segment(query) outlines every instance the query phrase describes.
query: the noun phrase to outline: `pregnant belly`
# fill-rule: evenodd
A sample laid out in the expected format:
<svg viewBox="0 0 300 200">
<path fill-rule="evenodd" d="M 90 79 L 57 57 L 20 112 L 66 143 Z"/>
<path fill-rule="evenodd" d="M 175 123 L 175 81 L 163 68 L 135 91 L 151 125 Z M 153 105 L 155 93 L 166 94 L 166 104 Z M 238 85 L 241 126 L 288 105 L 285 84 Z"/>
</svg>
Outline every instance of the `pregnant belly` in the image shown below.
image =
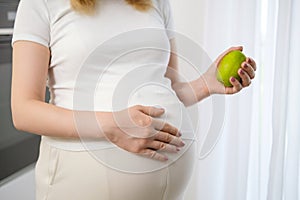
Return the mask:
<svg viewBox="0 0 300 200">
<path fill-rule="evenodd" d="M 153 85 L 145 85 L 138 88 L 134 91 L 132 91 L 128 98 L 120 101 L 116 101 L 112 104 L 114 108 L 123 108 L 125 103 L 128 107 L 136 105 L 140 105 L 161 107 L 165 108 L 165 112 L 159 119 L 168 123 L 178 128 L 182 134 L 182 138 L 186 145 L 177 153 L 170 153 L 161 151 L 160 153 L 167 155 L 169 159 L 167 162 L 158 161 L 128 152 L 115 146 L 107 149 L 95 152 L 94 153 L 103 163 L 109 167 L 120 171 L 136 173 L 144 173 L 162 169 L 162 168 L 167 167 L 182 159 L 187 160 L 186 166 L 187 170 L 191 170 L 195 158 L 195 137 L 193 128 L 190 117 L 184 105 L 180 101 L 172 89 L 161 85 L 151 84 Z M 121 98 L 113 98 L 117 100 Z"/>
<path fill-rule="evenodd" d="M 140 105 L 160 107 L 165 108 L 165 113 L 161 116 L 157 118 L 168 123 L 178 128 L 183 133 L 182 138 L 189 139 L 194 139 L 194 132 L 189 113 L 184 105 L 178 98 L 175 93 L 171 88 L 166 86 L 160 85 L 150 84 L 152 85 L 145 85 L 138 88 L 129 96 L 128 101 L 128 107 L 135 105 Z"/>
</svg>

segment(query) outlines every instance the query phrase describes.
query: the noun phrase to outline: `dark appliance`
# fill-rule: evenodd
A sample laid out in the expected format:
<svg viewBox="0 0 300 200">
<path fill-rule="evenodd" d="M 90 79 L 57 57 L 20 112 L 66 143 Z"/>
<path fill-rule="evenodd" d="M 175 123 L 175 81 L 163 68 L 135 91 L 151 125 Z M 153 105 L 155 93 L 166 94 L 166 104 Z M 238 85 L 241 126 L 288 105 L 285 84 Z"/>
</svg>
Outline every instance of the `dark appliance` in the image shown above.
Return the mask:
<svg viewBox="0 0 300 200">
<path fill-rule="evenodd" d="M 0 180 L 1 180 L 9 176 L 32 163 L 33 163 L 37 160 L 40 140 L 40 136 L 19 131 L 14 128 L 12 121 L 10 101 L 11 89 L 12 58 L 12 53 L 11 42 L 13 25 L 18 4 L 18 0 L 0 0 Z"/>
</svg>

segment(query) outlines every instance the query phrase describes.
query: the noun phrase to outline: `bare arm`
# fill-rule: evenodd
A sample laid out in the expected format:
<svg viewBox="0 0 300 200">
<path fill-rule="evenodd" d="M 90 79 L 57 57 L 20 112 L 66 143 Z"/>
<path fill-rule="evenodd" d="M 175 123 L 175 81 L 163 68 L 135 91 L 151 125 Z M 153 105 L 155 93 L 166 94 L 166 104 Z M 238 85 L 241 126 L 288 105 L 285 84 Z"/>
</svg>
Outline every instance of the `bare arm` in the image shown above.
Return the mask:
<svg viewBox="0 0 300 200">
<path fill-rule="evenodd" d="M 50 55 L 49 49 L 37 43 L 25 41 L 16 41 L 13 47 L 13 62 L 12 93 L 11 100 L 13 121 L 16 128 L 28 132 L 41 135 L 58 137 L 75 138 L 84 137 L 99 139 L 104 138 L 109 140 L 123 149 L 135 153 L 163 161 L 168 158 L 155 150 L 164 150 L 172 152 L 177 152 L 179 147 L 184 145 L 183 141 L 179 138 L 180 136 L 178 129 L 162 121 L 155 119 L 163 114 L 164 110 L 153 107 L 137 105 L 117 112 L 94 112 L 74 111 L 55 106 L 44 102 L 46 84 Z M 80 119 L 79 125 L 83 126 L 78 133 L 76 124 L 73 116 L 75 112 Z M 102 129 L 99 129 L 98 124 L 90 121 L 90 116 L 96 117 L 96 121 L 100 123 Z"/>
<path fill-rule="evenodd" d="M 170 41 L 171 45 L 171 53 L 169 62 L 167 70 L 165 76 L 171 80 L 173 89 L 176 93 L 178 97 L 183 103 L 185 106 L 189 106 L 194 104 L 209 96 L 209 93 L 205 84 L 204 80 L 200 77 L 198 79 L 188 82 L 180 82 L 179 76 L 178 65 L 178 60 L 177 55 L 172 52 L 176 52 L 176 48 L 175 39 L 171 39 Z"/>
<path fill-rule="evenodd" d="M 241 50 L 242 52 L 242 47 L 234 47 L 230 48 L 224 52 L 216 59 L 205 73 L 198 78 L 192 81 L 188 82 L 180 82 L 179 78 L 178 65 L 178 60 L 176 54 L 172 53 L 172 52 L 176 52 L 176 48 L 175 39 L 170 39 L 171 46 L 171 54 L 170 59 L 167 70 L 165 76 L 170 79 L 172 83 L 172 87 L 176 93 L 178 97 L 183 103 L 186 107 L 194 104 L 213 94 L 234 94 L 238 92 L 245 87 L 247 87 L 251 84 L 251 80 L 255 77 L 256 64 L 254 60 L 248 57 L 246 61 L 242 63 L 241 68 L 238 72 L 242 80 L 241 83 L 231 77 L 230 81 L 234 87 L 224 87 L 221 83 L 217 81 L 215 73 L 217 69 L 217 66 L 221 59 L 229 52 L 233 50 Z"/>
<path fill-rule="evenodd" d="M 14 42 L 13 51 L 13 67 L 11 100 L 13 121 L 16 128 L 25 131 L 41 135 L 58 137 L 79 138 L 73 118 L 73 112 L 69 110 L 52 105 L 44 102 L 47 76 L 50 56 L 50 52 L 48 48 L 33 42 L 22 41 Z M 86 132 L 91 134 L 86 137 L 103 137 L 103 134 L 92 134 L 97 130 L 92 130 L 96 127 L 86 127 L 92 129 Z M 104 116 L 108 113 L 98 113 Z"/>
</svg>

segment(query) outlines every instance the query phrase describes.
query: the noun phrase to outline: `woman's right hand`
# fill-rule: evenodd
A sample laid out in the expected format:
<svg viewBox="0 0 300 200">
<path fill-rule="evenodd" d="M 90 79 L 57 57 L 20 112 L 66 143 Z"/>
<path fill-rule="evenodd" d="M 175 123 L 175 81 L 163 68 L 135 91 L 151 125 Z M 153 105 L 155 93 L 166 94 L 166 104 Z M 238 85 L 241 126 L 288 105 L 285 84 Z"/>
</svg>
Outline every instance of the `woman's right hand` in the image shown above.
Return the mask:
<svg viewBox="0 0 300 200">
<path fill-rule="evenodd" d="M 155 119 L 160 116 L 164 113 L 164 109 L 149 106 L 136 105 L 120 111 L 115 112 L 111 112 L 109 116 L 110 120 L 106 118 L 106 123 L 102 126 L 104 133 L 108 140 L 125 150 L 134 153 L 162 161 L 168 160 L 167 156 L 166 156 L 156 151 L 161 150 L 169 152 L 178 152 L 180 147 L 184 146 L 184 143 L 180 137 L 181 135 L 177 128 L 167 123 L 160 119 Z"/>
</svg>

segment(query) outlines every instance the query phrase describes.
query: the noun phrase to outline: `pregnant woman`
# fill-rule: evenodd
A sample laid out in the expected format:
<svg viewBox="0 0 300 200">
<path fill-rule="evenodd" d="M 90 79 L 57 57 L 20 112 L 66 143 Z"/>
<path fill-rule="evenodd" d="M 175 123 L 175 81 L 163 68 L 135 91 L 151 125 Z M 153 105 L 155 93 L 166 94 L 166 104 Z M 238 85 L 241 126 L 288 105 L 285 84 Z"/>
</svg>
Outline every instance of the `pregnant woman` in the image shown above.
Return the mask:
<svg viewBox="0 0 300 200">
<path fill-rule="evenodd" d="M 36 200 L 65 200 L 182 200 L 185 190 L 193 171 L 195 156 L 194 132 L 186 108 L 213 94 L 233 94 L 250 85 L 256 66 L 250 57 L 242 64 L 239 72 L 241 82 L 231 77 L 230 81 L 234 87 L 225 87 L 215 79 L 216 65 L 226 53 L 233 50 L 242 50 L 241 47 L 230 48 L 220 56 L 202 76 L 190 82 L 181 81 L 177 71 L 177 56 L 169 52 L 175 50 L 175 38 L 172 14 L 168 0 L 21 0 L 17 13 L 12 44 L 13 48 L 12 109 L 14 125 L 17 129 L 41 135 L 40 152 L 36 167 Z M 46 85 L 50 88 L 51 98 L 49 103 L 45 103 L 45 95 Z"/>
</svg>

